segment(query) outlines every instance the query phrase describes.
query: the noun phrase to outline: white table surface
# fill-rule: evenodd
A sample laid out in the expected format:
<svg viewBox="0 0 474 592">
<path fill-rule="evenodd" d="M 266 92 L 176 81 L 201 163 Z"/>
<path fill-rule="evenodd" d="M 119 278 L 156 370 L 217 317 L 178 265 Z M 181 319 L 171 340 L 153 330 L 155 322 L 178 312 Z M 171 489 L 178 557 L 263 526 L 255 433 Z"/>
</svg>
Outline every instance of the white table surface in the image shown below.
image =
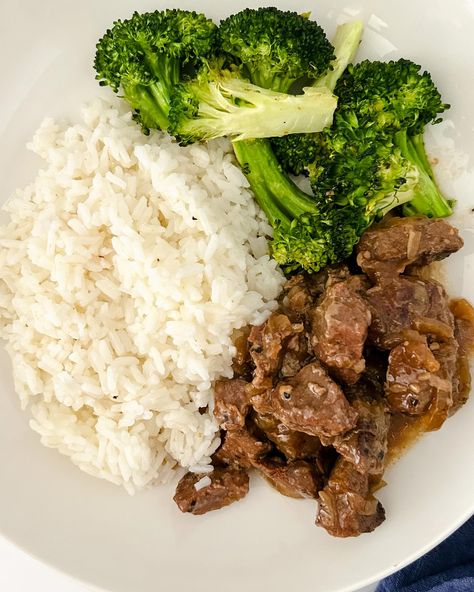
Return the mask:
<svg viewBox="0 0 474 592">
<path fill-rule="evenodd" d="M 27 555 L 0 536 L 0 591 L 5 592 L 89 592 L 87 587 L 52 569 Z M 371 586 L 359 592 L 374 592 L 376 586 Z"/>
</svg>

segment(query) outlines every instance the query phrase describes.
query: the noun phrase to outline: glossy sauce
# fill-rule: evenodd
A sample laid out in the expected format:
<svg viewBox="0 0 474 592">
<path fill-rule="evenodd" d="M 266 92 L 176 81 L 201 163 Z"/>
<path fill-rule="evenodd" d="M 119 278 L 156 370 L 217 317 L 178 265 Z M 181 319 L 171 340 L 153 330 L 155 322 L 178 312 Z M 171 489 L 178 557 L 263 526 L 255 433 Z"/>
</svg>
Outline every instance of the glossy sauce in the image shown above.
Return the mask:
<svg viewBox="0 0 474 592">
<path fill-rule="evenodd" d="M 457 363 L 457 377 L 459 392 L 456 399 L 462 404 L 467 401 L 471 388 L 470 360 L 474 353 L 474 309 L 470 303 L 464 299 L 456 299 L 451 301 L 450 308 L 455 318 L 456 328 L 456 337 L 459 343 L 459 351 Z M 426 416 L 413 417 L 400 414 L 393 414 L 391 421 L 388 439 L 387 465 L 393 463 L 426 431 Z"/>
</svg>

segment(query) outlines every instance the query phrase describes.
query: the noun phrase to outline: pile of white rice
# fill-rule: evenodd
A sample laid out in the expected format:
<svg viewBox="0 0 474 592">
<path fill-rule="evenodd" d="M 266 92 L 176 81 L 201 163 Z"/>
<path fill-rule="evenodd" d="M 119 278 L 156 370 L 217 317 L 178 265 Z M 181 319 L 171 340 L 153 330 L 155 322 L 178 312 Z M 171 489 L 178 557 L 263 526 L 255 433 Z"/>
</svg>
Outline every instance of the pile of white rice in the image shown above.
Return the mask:
<svg viewBox="0 0 474 592">
<path fill-rule="evenodd" d="M 232 332 L 246 324 L 263 322 L 275 305 L 284 277 L 267 253 L 266 237 L 271 230 L 252 198 L 245 178 L 234 162 L 230 144 L 225 140 L 182 148 L 163 133 L 144 136 L 123 104 L 100 99 L 82 110 L 82 121 L 74 126 L 45 119 L 29 147 L 44 159 L 45 167 L 30 186 L 18 192 L 5 206 L 12 221 L 0 230 L 0 328 L 12 361 L 16 388 L 24 408 L 30 403 L 32 428 L 40 434 L 43 445 L 57 449 L 87 473 L 124 485 L 129 492 L 167 479 L 177 463 L 197 472 L 209 470 L 210 456 L 218 445 L 217 426 L 206 406 L 212 406 L 212 381 L 221 376 L 231 376 Z"/>
</svg>

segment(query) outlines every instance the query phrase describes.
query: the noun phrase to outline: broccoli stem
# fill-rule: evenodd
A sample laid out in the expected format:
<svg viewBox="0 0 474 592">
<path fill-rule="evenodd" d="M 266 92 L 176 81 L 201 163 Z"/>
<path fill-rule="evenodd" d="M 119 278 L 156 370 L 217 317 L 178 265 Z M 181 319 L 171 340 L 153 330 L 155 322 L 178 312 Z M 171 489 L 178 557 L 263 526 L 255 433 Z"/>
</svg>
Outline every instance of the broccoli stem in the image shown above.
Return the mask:
<svg viewBox="0 0 474 592">
<path fill-rule="evenodd" d="M 420 133 L 409 137 L 417 153 L 419 159 L 423 164 L 425 170 L 433 181 L 436 183 L 433 170 L 430 163 L 426 152 L 423 133 Z"/>
<path fill-rule="evenodd" d="M 169 96 L 165 87 L 161 83 L 157 82 L 149 85 L 137 84 L 123 85 L 123 89 L 124 97 L 135 110 L 139 113 L 141 122 L 144 127 L 149 129 L 158 127 L 162 129 L 167 129 L 169 124 L 168 118 L 169 108 Z"/>
<path fill-rule="evenodd" d="M 257 201 L 273 226 L 277 221 L 284 225 L 290 224 L 293 219 L 305 213 L 317 213 L 318 209 L 309 196 L 297 187 L 293 181 L 285 174 L 280 166 L 268 140 L 264 139 L 237 141 L 233 142 L 233 146 L 236 157 L 251 186 Z"/>
<path fill-rule="evenodd" d="M 363 21 L 356 20 L 338 26 L 334 38 L 331 40 L 334 47 L 335 59 L 331 62 L 332 69 L 314 83 L 313 86 L 322 87 L 322 86 L 334 91 L 337 82 L 349 64 L 353 62 L 360 44 L 362 38 L 363 28 Z"/>
<path fill-rule="evenodd" d="M 430 217 L 446 217 L 451 215 L 453 211 L 450 204 L 441 193 L 434 179 L 434 175 L 426 155 L 422 139 L 417 138 L 415 145 L 412 138 L 408 137 L 407 132 L 405 130 L 395 133 L 395 143 L 400 148 L 402 155 L 415 165 L 419 171 L 419 177 L 417 190 L 411 201 L 403 206 L 404 215 L 408 216 L 413 215 L 424 215 Z"/>
</svg>

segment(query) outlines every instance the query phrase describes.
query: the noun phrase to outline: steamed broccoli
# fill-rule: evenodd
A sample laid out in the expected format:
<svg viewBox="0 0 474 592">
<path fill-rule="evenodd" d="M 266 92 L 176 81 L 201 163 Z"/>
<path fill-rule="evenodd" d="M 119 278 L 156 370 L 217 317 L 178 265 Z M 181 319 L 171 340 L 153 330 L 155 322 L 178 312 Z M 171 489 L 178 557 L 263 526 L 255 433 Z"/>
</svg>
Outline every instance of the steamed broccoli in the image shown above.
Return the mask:
<svg viewBox="0 0 474 592">
<path fill-rule="evenodd" d="M 280 166 L 268 140 L 251 140 L 242 142 L 234 142 L 234 150 L 237 158 L 248 179 L 257 201 L 265 213 L 274 229 L 274 235 L 271 244 L 272 255 L 288 271 L 301 268 L 311 271 L 317 271 L 327 265 L 348 258 L 361 232 L 360 228 L 366 226 L 366 221 L 361 218 L 359 209 L 353 208 L 352 212 L 323 207 L 297 187 Z M 358 47 L 361 33 L 361 24 L 357 22 L 338 29 L 335 62 L 331 71 L 340 75 Z M 328 73 L 328 78 L 315 84 L 315 88 L 325 88 L 326 84 L 330 87 L 336 82 Z"/>
<path fill-rule="evenodd" d="M 232 136 L 239 140 L 277 136 L 306 131 L 320 131 L 331 123 L 337 101 L 332 92 L 326 89 L 307 88 L 304 94 L 295 96 L 262 88 L 240 78 L 237 73 L 203 68 L 195 79 L 182 83 L 173 96 L 169 117 L 169 132 L 177 137 L 184 144 L 225 136 Z"/>
<path fill-rule="evenodd" d="M 317 79 L 325 73 L 334 57 L 333 48 L 321 27 L 305 15 L 300 15 L 295 12 L 283 11 L 276 8 L 266 8 L 252 9 L 248 8 L 227 18 L 220 23 L 219 31 L 222 50 L 231 55 L 238 64 L 242 64 L 247 76 L 254 84 L 280 92 L 288 92 L 294 83 L 301 79 Z"/>
<path fill-rule="evenodd" d="M 144 132 L 151 128 L 167 129 L 170 100 L 176 86 L 182 78 L 184 69 L 198 67 L 210 56 L 214 55 L 217 41 L 217 26 L 203 15 L 195 12 L 176 9 L 139 14 L 135 12 L 130 20 L 116 21 L 113 26 L 98 42 L 94 65 L 100 85 L 109 85 L 116 93 L 120 92 L 134 110 L 136 119 L 142 124 Z"/>
<path fill-rule="evenodd" d="M 351 214 L 346 210 L 328 210 L 321 208 L 305 193 L 299 189 L 279 167 L 269 142 L 265 140 L 250 140 L 243 142 L 234 142 L 234 150 L 238 161 L 245 173 L 258 203 L 266 215 L 274 230 L 271 245 L 272 257 L 288 271 L 302 268 L 310 272 L 319 270 L 332 263 L 340 261 L 348 257 L 358 239 L 360 231 L 358 225 L 360 214 L 356 207 Z"/>
<path fill-rule="evenodd" d="M 379 217 L 394 207 L 404 204 L 404 214 L 421 214 L 433 217 L 449 216 L 452 212 L 452 206 L 439 191 L 425 152 L 422 133 L 426 124 L 439 121 L 439 115 L 447 108 L 428 73 L 419 73 L 420 67 L 406 59 L 393 62 L 364 62 L 348 68 L 335 87 L 338 103 L 333 125 L 319 134 L 308 134 L 276 139 L 273 144 L 277 156 L 284 169 L 297 174 L 304 173 L 309 175 L 316 201 L 326 207 L 330 204 L 335 207 L 356 206 L 364 209 L 369 223 L 373 220 L 372 212 Z"/>
</svg>

